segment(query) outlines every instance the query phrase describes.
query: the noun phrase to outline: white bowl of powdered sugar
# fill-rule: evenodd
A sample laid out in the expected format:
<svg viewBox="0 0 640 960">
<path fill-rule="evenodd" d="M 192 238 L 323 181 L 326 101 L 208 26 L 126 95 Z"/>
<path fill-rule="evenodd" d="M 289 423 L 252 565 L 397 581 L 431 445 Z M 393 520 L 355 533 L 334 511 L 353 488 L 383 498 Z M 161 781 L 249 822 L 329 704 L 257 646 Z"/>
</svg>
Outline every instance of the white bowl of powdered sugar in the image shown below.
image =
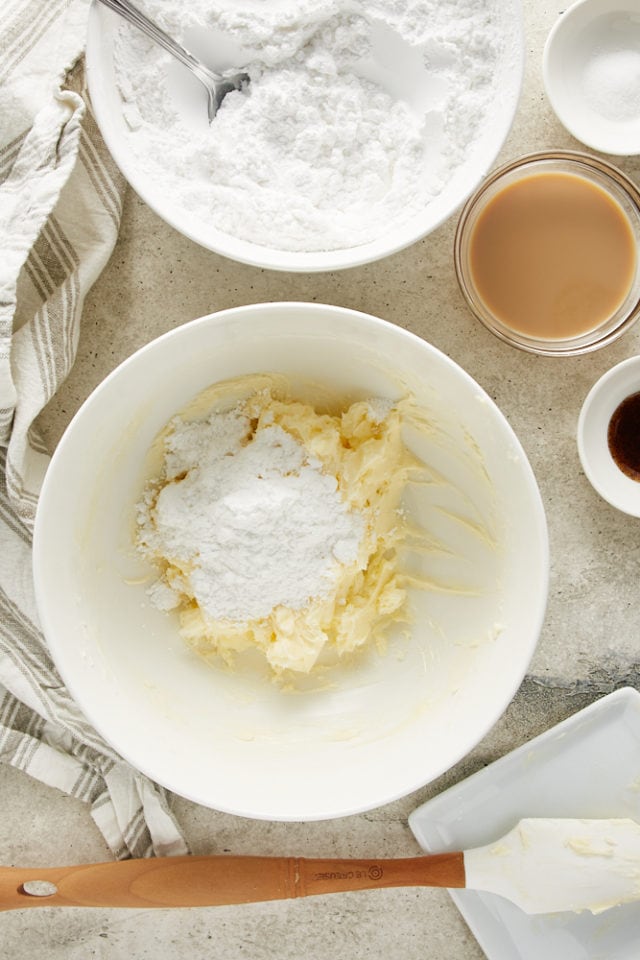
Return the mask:
<svg viewBox="0 0 640 960">
<path fill-rule="evenodd" d="M 266 0 L 197 0 L 186 5 L 173 0 L 139 0 L 144 11 L 214 69 L 246 68 L 251 78 L 247 91 L 228 94 L 210 127 L 207 121 L 204 91 L 193 76 L 144 35 L 97 2 L 91 11 L 87 47 L 88 82 L 96 118 L 112 155 L 135 190 L 169 224 L 203 246 L 234 259 L 274 269 L 311 271 L 338 269 L 378 259 L 411 244 L 436 228 L 467 198 L 492 165 L 513 121 L 524 68 L 520 0 Z"/>
<path fill-rule="evenodd" d="M 34 573 L 39 616 L 55 663 L 77 703 L 101 735 L 132 765 L 172 791 L 213 808 L 255 818 L 306 820 L 341 816 L 379 806 L 424 785 L 448 769 L 475 746 L 501 715 L 520 684 L 535 649 L 546 605 L 548 566 L 546 524 L 536 481 L 515 435 L 491 399 L 460 367 L 426 342 L 389 322 L 342 308 L 304 303 L 273 303 L 235 308 L 182 325 L 142 348 L 105 379 L 76 414 L 56 450 L 45 478 L 34 531 Z"/>
</svg>

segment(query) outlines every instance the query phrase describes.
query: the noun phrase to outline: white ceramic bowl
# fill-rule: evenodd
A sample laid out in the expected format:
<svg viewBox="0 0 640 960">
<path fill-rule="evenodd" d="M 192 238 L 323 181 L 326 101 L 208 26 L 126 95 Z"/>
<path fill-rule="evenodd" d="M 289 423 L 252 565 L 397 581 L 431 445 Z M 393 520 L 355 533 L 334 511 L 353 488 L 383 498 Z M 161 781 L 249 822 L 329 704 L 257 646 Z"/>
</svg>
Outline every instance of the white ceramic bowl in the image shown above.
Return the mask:
<svg viewBox="0 0 640 960">
<path fill-rule="evenodd" d="M 561 15 L 549 34 L 543 53 L 543 76 L 546 92 L 555 113 L 568 132 L 590 148 L 613 155 L 634 155 L 640 153 L 640 13 L 637 0 L 578 0 Z"/>
<path fill-rule="evenodd" d="M 205 224 L 178 203 L 166 185 L 152 180 L 144 164 L 136 160 L 131 149 L 114 64 L 114 40 L 119 18 L 95 0 L 90 13 L 86 52 L 87 80 L 95 115 L 106 144 L 123 174 L 142 199 L 161 217 L 178 231 L 204 247 L 235 260 L 271 269 L 291 271 L 326 271 L 346 268 L 377 260 L 404 248 L 433 231 L 459 207 L 491 168 L 511 126 L 520 94 L 524 59 L 522 13 L 520 0 L 497 0 L 503 49 L 494 72 L 495 88 L 499 93 L 471 146 L 465 149 L 457 165 L 447 173 L 445 187 L 425 206 L 419 206 L 398 224 L 388 223 L 383 236 L 357 246 L 308 252 L 286 251 L 239 239 L 216 228 L 214 215 Z M 397 96 L 407 95 L 407 100 L 430 103 L 434 95 L 430 75 L 417 65 L 420 52 L 404 57 L 397 53 L 398 41 L 391 36 L 370 67 L 384 88 L 392 86 Z M 215 36 L 195 39 L 196 46 L 206 47 L 214 65 L 227 66 L 229 42 Z M 172 74 L 169 80 L 170 89 L 177 99 L 186 99 L 180 79 Z M 472 108 L 468 103 L 461 103 L 460 129 L 466 132 L 465 112 Z M 393 57 L 392 70 L 387 64 L 390 49 Z M 432 131 L 436 150 L 437 132 Z"/>
<path fill-rule="evenodd" d="M 640 356 L 634 356 L 619 363 L 604 374 L 592 387 L 584 402 L 578 419 L 577 434 L 578 451 L 584 472 L 592 485 L 602 498 L 617 509 L 634 517 L 640 517 L 640 483 L 625 474 L 617 465 L 610 451 L 608 441 L 608 429 L 611 418 L 621 402 L 635 393 L 640 392 Z"/>
<path fill-rule="evenodd" d="M 51 653 L 70 691 L 93 724 L 123 757 L 156 781 L 205 806 L 255 818 L 306 820 L 336 817 L 376 807 L 422 786 L 461 759 L 498 720 L 519 686 L 536 645 L 546 605 L 548 566 L 546 524 L 537 485 L 520 443 L 493 402 L 463 369 L 423 340 L 385 321 L 337 307 L 298 303 L 276 303 L 235 308 L 188 323 L 150 343 L 117 368 L 84 403 L 61 440 L 45 478 L 35 526 L 34 565 L 38 610 Z M 331 681 L 288 695 L 261 676 L 205 666 L 181 641 L 174 618 L 149 605 L 144 582 L 148 569 L 133 549 L 133 512 L 144 483 L 144 458 L 156 433 L 193 396 L 214 381 L 258 371 L 282 372 L 298 382 L 320 384 L 350 397 L 414 395 L 434 421 L 432 435 L 407 438 L 440 480 L 410 487 L 405 506 L 444 547 L 421 558 L 419 571 L 433 580 L 435 589 L 413 593 L 414 620 L 409 637 L 393 636 L 386 656 L 372 650 L 352 665 L 335 668 Z"/>
</svg>

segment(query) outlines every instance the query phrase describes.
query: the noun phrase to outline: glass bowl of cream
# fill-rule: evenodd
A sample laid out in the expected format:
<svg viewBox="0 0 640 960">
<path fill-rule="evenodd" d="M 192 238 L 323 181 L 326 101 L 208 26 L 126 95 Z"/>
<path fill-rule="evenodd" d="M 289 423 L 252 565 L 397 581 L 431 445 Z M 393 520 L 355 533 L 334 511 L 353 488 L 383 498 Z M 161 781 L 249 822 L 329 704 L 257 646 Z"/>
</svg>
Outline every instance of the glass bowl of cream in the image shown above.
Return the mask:
<svg viewBox="0 0 640 960">
<path fill-rule="evenodd" d="M 465 205 L 457 225 L 454 248 L 455 266 L 461 291 L 475 316 L 500 339 L 524 351 L 549 356 L 572 356 L 598 349 L 617 339 L 634 324 L 640 312 L 640 193 L 622 171 L 600 159 L 580 152 L 556 151 L 525 155 L 501 167 L 488 177 Z"/>
</svg>

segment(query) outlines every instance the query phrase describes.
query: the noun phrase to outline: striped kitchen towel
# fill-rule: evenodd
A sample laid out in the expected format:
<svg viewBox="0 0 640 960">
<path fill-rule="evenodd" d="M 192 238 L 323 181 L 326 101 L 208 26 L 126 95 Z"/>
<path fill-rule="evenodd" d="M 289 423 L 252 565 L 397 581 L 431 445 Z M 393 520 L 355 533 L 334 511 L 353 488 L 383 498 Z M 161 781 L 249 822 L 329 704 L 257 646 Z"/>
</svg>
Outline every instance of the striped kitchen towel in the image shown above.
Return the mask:
<svg viewBox="0 0 640 960">
<path fill-rule="evenodd" d="M 36 418 L 74 365 L 83 299 L 109 258 L 117 238 L 125 186 L 101 139 L 85 93 L 83 56 L 89 0 L 5 0 L 0 21 L 0 405 L 0 760 L 89 803 L 94 819 L 115 857 L 162 855 L 188 852 L 164 791 L 129 766 L 111 750 L 81 714 L 56 673 L 38 624 L 31 572 L 31 535 L 38 495 L 49 457 L 35 426 Z"/>
</svg>

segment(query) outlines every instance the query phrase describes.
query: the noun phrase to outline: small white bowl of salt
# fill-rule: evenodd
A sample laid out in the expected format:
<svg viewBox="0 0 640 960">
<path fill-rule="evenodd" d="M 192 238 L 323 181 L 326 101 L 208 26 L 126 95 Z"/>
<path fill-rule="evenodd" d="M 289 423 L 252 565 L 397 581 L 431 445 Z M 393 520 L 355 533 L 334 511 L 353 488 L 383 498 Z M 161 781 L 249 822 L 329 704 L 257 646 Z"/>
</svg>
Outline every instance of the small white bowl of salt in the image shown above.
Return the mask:
<svg viewBox="0 0 640 960">
<path fill-rule="evenodd" d="M 640 154 L 640 5 L 637 0 L 579 0 L 562 14 L 550 32 L 543 52 L 543 76 L 547 96 L 556 115 L 567 131 L 590 148 L 606 153 L 623 156 Z"/>
</svg>

